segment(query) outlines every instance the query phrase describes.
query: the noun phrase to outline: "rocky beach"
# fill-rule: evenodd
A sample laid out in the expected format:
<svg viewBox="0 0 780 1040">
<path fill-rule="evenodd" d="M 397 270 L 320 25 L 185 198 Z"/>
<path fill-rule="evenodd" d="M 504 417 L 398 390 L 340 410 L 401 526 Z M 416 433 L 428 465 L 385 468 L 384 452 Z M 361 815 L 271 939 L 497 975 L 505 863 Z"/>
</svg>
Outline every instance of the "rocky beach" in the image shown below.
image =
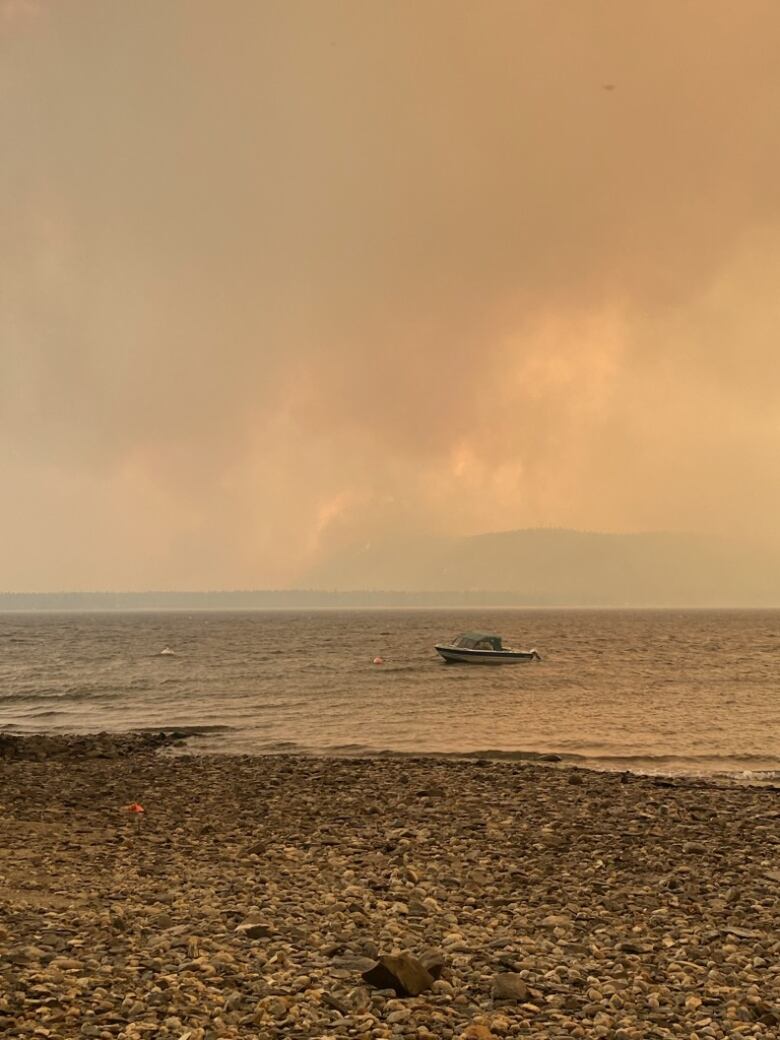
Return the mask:
<svg viewBox="0 0 780 1040">
<path fill-rule="evenodd" d="M 0 1035 L 14 1037 L 221 1040 L 236 1038 L 464 1038 L 690 1038 L 775 1037 L 780 1034 L 780 795 L 778 788 L 592 772 L 535 763 L 461 759 L 194 756 L 169 734 L 120 736 L 0 738 Z"/>
</svg>

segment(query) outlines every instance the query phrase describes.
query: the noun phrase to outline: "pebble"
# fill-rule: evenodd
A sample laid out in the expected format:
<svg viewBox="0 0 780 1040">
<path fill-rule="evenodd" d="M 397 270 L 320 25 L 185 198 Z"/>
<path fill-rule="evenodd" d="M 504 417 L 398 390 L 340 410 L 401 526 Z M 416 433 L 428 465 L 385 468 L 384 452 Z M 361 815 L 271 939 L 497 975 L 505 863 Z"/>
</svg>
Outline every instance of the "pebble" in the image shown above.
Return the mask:
<svg viewBox="0 0 780 1040">
<path fill-rule="evenodd" d="M 246 1036 L 319 1040 L 569 1040 L 574 1037 L 625 1040 L 770 1039 L 780 1034 L 780 946 L 777 911 L 780 815 L 774 790 L 695 780 L 660 786 L 653 780 L 521 763 L 413 758 L 401 760 L 168 756 L 168 735 L 123 735 L 0 740 L 0 875 L 4 917 L 0 929 L 0 1018 L 4 1038 L 92 1037 L 103 1040 L 239 1040 Z M 415 963 L 425 987 L 414 992 L 377 978 L 378 988 L 360 977 L 389 957 L 391 965 Z M 145 807 L 140 825 L 124 809 L 136 800 Z"/>
</svg>

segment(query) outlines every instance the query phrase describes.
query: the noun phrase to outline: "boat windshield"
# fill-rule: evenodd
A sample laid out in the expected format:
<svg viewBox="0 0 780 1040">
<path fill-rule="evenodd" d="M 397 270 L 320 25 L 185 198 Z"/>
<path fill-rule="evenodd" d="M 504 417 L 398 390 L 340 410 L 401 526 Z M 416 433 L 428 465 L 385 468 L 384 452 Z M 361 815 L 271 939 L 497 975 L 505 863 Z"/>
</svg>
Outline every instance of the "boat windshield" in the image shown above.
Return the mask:
<svg viewBox="0 0 780 1040">
<path fill-rule="evenodd" d="M 502 644 L 501 637 L 482 633 L 466 633 L 457 637 L 453 642 L 454 646 L 465 649 L 472 649 L 498 651 L 502 650 Z"/>
</svg>

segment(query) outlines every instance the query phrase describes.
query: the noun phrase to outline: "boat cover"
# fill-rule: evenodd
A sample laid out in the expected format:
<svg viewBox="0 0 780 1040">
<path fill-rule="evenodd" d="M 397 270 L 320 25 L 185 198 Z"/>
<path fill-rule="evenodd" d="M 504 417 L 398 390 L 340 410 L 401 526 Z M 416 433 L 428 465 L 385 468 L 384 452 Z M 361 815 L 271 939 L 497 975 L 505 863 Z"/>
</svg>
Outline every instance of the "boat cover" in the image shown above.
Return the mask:
<svg viewBox="0 0 780 1040">
<path fill-rule="evenodd" d="M 501 637 L 496 635 L 478 632 L 468 632 L 456 638 L 452 645 L 466 649 L 502 650 L 502 644 Z"/>
</svg>

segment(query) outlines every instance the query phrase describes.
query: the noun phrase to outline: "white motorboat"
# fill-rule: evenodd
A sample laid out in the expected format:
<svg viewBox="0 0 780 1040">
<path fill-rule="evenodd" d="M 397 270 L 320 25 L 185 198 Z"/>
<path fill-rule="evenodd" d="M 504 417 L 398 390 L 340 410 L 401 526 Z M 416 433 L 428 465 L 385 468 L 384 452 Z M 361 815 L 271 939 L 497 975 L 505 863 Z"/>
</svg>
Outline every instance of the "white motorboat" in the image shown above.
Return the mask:
<svg viewBox="0 0 780 1040">
<path fill-rule="evenodd" d="M 436 644 L 435 649 L 447 663 L 461 663 L 494 664 L 527 662 L 542 659 L 536 650 L 520 650 L 503 646 L 501 636 L 478 632 L 468 632 L 454 638 L 450 644 Z"/>
</svg>

